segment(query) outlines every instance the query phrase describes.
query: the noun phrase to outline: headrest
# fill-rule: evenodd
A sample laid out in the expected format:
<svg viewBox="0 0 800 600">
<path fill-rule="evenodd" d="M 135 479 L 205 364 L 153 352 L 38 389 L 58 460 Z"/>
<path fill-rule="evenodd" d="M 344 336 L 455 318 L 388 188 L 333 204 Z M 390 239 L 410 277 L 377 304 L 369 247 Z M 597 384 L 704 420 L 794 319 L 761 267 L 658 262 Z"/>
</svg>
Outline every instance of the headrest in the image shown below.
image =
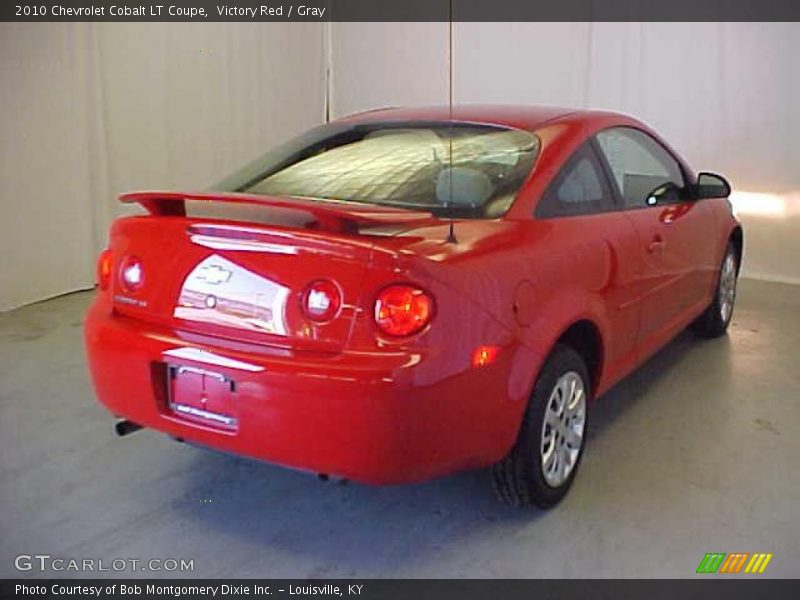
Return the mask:
<svg viewBox="0 0 800 600">
<path fill-rule="evenodd" d="M 476 169 L 461 167 L 442 168 L 437 180 L 436 191 L 438 205 L 477 206 L 481 206 L 490 198 L 493 192 L 493 188 L 490 178 L 484 173 Z"/>
</svg>

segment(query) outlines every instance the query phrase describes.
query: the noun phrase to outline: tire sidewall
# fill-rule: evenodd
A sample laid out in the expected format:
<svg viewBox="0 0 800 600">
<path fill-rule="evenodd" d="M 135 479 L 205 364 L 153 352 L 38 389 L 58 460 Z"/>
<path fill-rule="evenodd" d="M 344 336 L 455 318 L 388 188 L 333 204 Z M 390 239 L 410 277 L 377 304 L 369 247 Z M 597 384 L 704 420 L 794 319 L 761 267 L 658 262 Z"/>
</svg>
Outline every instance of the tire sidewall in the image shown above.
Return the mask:
<svg viewBox="0 0 800 600">
<path fill-rule="evenodd" d="M 551 506 L 560 501 L 570 488 L 580 466 L 586 445 L 589 417 L 589 408 L 591 397 L 591 382 L 584 362 L 578 353 L 568 347 L 558 346 L 545 363 L 533 389 L 519 441 L 519 451 L 528 474 L 543 500 L 542 505 Z M 555 488 L 550 486 L 545 479 L 540 451 L 546 410 L 551 394 L 558 379 L 570 370 L 576 372 L 582 379 L 586 396 L 586 415 L 581 447 L 578 454 L 575 465 L 565 482 Z"/>
</svg>

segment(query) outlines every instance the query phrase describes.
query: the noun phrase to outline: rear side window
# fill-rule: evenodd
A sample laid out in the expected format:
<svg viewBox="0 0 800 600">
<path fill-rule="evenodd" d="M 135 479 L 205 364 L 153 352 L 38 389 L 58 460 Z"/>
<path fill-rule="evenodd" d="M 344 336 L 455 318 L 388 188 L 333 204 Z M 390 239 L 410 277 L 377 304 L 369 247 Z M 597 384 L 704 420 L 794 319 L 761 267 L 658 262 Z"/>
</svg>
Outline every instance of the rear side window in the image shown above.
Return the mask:
<svg viewBox="0 0 800 600">
<path fill-rule="evenodd" d="M 583 215 L 609 211 L 615 208 L 612 193 L 608 186 L 601 166 L 590 144 L 584 144 L 570 159 L 548 188 L 537 207 L 536 216 L 542 218 Z"/>
<path fill-rule="evenodd" d="M 671 154 L 650 136 L 639 130 L 627 127 L 616 127 L 599 132 L 596 137 L 600 149 L 609 166 L 615 182 L 626 208 L 635 208 L 647 206 L 646 200 L 652 190 L 670 181 L 680 188 L 684 188 L 684 178 L 680 165 Z"/>
</svg>

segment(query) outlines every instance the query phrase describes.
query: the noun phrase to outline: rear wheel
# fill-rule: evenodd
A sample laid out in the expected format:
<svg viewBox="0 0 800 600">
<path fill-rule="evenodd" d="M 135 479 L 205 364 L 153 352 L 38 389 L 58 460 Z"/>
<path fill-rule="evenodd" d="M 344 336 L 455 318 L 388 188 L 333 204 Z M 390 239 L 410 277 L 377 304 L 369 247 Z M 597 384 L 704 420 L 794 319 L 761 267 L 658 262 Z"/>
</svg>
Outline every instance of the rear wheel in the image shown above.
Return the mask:
<svg viewBox="0 0 800 600">
<path fill-rule="evenodd" d="M 587 401 L 590 393 L 588 372 L 585 363 L 579 354 L 568 346 L 558 345 L 546 362 L 534 387 L 516 443 L 506 457 L 493 467 L 493 480 L 495 491 L 501 500 L 515 506 L 535 506 L 547 508 L 557 504 L 568 491 L 576 474 L 583 452 L 587 419 Z"/>
<path fill-rule="evenodd" d="M 720 268 L 715 295 L 711 304 L 692 325 L 692 329 L 701 336 L 711 338 L 723 335 L 726 331 L 730 323 L 735 305 L 738 270 L 738 255 L 734 244 L 729 242 Z"/>
</svg>

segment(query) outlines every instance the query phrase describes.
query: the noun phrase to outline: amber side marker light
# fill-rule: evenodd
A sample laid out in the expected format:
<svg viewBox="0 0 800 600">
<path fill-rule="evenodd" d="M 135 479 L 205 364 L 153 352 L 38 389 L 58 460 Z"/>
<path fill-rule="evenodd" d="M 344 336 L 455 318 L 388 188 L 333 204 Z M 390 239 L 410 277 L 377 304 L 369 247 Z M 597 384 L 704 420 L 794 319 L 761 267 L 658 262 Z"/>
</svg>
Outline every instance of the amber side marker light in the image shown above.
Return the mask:
<svg viewBox="0 0 800 600">
<path fill-rule="evenodd" d="M 113 268 L 113 258 L 110 249 L 106 249 L 98 256 L 97 269 L 97 284 L 100 290 L 107 290 Z"/>
<path fill-rule="evenodd" d="M 425 291 L 413 285 L 401 284 L 394 284 L 385 288 L 379 293 L 375 303 L 374 318 L 377 326 L 384 334 L 394 337 L 403 337 L 412 335 L 421 331 L 429 324 L 433 316 L 434 308 L 433 298 Z"/>
<path fill-rule="evenodd" d="M 472 356 L 472 367 L 484 367 L 494 362 L 498 356 L 501 349 L 497 346 L 483 345 L 476 348 Z"/>
</svg>

